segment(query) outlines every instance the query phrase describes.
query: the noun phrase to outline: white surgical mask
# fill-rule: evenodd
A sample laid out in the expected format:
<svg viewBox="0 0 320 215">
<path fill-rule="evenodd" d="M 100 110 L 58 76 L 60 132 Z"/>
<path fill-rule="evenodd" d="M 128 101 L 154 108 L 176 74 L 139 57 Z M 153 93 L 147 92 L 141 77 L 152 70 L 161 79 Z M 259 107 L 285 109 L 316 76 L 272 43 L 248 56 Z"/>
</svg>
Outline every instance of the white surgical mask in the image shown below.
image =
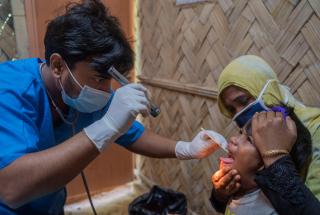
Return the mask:
<svg viewBox="0 0 320 215">
<path fill-rule="evenodd" d="M 89 113 L 99 110 L 106 106 L 106 105 L 112 94 L 109 92 L 107 92 L 100 90 L 95 89 L 86 85 L 82 86 L 80 84 L 73 75 L 69 68 L 67 64 L 66 65 L 68 71 L 72 78 L 77 84 L 81 89 L 80 93 L 77 98 L 71 98 L 65 91 L 59 79 L 60 84 L 62 89 L 61 94 L 62 92 L 62 98 L 65 104 L 69 106 L 74 108 L 80 112 Z"/>
</svg>

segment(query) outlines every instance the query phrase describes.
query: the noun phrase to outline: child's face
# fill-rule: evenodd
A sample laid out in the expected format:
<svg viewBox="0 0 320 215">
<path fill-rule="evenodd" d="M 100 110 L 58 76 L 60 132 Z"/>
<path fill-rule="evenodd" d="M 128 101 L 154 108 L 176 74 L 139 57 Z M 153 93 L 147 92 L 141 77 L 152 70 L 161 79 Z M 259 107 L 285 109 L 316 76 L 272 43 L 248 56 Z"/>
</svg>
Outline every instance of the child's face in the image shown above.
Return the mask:
<svg viewBox="0 0 320 215">
<path fill-rule="evenodd" d="M 254 144 L 253 145 L 253 140 L 251 132 L 251 120 L 249 120 L 249 121 L 241 130 L 239 135 L 231 137 L 228 146 L 230 157 L 234 159 L 234 162 L 232 163 L 232 167 L 238 170 L 241 176 L 244 176 L 248 174 L 254 173 L 263 165 L 262 160 Z"/>
</svg>

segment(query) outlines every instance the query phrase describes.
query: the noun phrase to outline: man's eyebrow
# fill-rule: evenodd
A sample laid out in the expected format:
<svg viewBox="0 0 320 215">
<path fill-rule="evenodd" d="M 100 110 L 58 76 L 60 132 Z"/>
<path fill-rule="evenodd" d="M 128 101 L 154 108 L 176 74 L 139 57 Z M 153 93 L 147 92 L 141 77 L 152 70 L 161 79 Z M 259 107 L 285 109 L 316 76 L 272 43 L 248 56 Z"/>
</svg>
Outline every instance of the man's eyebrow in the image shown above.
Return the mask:
<svg viewBox="0 0 320 215">
<path fill-rule="evenodd" d="M 110 75 L 106 74 L 105 74 L 98 73 L 93 76 L 97 77 L 107 79 L 111 77 Z"/>
</svg>

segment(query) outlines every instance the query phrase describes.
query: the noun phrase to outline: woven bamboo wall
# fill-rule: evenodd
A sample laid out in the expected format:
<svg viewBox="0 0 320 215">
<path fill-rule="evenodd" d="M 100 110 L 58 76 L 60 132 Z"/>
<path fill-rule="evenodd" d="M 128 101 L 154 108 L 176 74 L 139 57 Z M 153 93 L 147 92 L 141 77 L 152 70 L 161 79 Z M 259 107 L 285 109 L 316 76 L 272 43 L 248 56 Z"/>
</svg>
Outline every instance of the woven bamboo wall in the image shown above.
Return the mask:
<svg viewBox="0 0 320 215">
<path fill-rule="evenodd" d="M 16 55 L 16 44 L 14 28 L 12 11 L 10 1 L 6 0 L 5 0 L 1 2 L 0 7 L 0 62 L 13 59 Z"/>
<path fill-rule="evenodd" d="M 230 60 L 240 55 L 247 54 L 254 54 L 263 57 L 274 69 L 283 83 L 291 87 L 291 91 L 306 104 L 320 106 L 320 0 L 210 0 L 206 3 L 183 6 L 176 6 L 174 0 L 139 0 L 137 7 L 138 15 L 139 51 L 139 61 L 142 81 L 151 91 L 155 102 L 160 105 L 162 112 L 158 118 L 144 120 L 145 125 L 160 134 L 175 139 L 190 140 L 202 127 L 215 130 L 228 136 L 234 130 L 227 119 L 220 114 L 216 102 L 217 79 L 222 70 Z M 190 208 L 198 214 L 215 214 L 208 201 L 211 187 L 210 178 L 217 167 L 216 156 L 212 156 L 207 159 L 191 161 L 163 160 L 139 157 L 137 162 L 138 170 L 138 177 L 147 183 L 155 183 L 184 192 L 188 197 Z"/>
</svg>

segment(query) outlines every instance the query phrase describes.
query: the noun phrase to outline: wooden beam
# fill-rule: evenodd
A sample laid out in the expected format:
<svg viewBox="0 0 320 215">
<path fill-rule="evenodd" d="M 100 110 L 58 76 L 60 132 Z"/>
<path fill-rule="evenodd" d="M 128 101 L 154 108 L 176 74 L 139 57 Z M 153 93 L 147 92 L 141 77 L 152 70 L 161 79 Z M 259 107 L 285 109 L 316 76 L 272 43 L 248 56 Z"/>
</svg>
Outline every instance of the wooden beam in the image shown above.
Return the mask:
<svg viewBox="0 0 320 215">
<path fill-rule="evenodd" d="M 164 89 L 178 92 L 183 93 L 188 93 L 194 95 L 201 96 L 213 99 L 217 99 L 218 92 L 217 89 L 212 88 L 208 87 L 205 87 L 194 84 L 182 83 L 175 81 L 163 79 L 144 77 L 146 76 L 138 76 L 138 80 L 139 79 L 141 83 L 149 85 L 155 87 Z"/>
</svg>

